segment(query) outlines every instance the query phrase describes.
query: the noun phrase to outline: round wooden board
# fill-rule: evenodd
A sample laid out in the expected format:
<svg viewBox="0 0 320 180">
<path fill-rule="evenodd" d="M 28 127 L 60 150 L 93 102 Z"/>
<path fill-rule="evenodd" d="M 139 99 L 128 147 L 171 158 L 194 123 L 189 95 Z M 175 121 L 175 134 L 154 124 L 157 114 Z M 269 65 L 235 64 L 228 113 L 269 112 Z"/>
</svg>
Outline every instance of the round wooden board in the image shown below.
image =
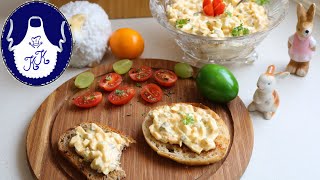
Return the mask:
<svg viewBox="0 0 320 180">
<path fill-rule="evenodd" d="M 121 159 L 121 165 L 126 172 L 128 179 L 219 179 L 239 179 L 245 171 L 250 159 L 253 147 L 253 129 L 251 120 L 248 112 L 245 106 L 239 97 L 238 97 L 226 105 L 214 104 L 206 100 L 198 93 L 194 79 L 179 79 L 173 88 L 164 89 L 165 94 L 171 94 L 163 97 L 161 102 L 154 104 L 148 104 L 141 99 L 140 95 L 136 95 L 129 103 L 123 106 L 115 106 L 110 104 L 106 99 L 108 93 L 104 93 L 103 102 L 94 108 L 88 109 L 81 109 L 77 108 L 71 104 L 71 99 L 75 96 L 89 90 L 95 90 L 102 91 L 98 88 L 97 83 L 102 75 L 112 71 L 112 66 L 101 65 L 97 67 L 89 70 L 95 74 L 96 78 L 94 83 L 87 90 L 79 90 L 74 85 L 74 77 L 62 85 L 49 95 L 36 112 L 30 124 L 27 135 L 26 145 L 27 157 L 31 170 L 37 179 L 70 179 L 70 177 L 77 179 L 82 178 L 78 172 L 65 160 L 61 158 L 57 151 L 57 142 L 60 135 L 70 128 L 74 127 L 83 122 L 95 122 L 107 125 L 117 129 L 134 138 L 138 142 L 125 150 Z M 201 103 L 209 107 L 219 114 L 228 126 L 231 137 L 231 142 L 227 157 L 223 160 L 212 165 L 195 167 L 182 165 L 168 159 L 161 157 L 148 146 L 144 139 L 141 128 L 142 123 L 146 114 L 152 107 L 175 102 L 196 102 Z M 168 69 L 173 69 L 175 62 L 165 60 L 151 59 L 140 59 L 134 61 L 134 66 L 148 65 L 155 69 L 161 68 Z M 124 83 L 136 88 L 137 94 L 141 91 L 130 79 L 127 75 L 123 75 Z"/>
</svg>

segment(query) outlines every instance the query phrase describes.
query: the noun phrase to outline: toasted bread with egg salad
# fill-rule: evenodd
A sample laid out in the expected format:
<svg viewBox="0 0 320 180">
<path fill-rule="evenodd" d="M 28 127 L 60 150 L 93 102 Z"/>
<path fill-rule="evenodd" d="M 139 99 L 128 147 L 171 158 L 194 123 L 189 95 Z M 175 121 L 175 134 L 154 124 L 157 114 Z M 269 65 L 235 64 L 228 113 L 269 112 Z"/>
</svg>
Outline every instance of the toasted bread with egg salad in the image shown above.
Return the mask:
<svg viewBox="0 0 320 180">
<path fill-rule="evenodd" d="M 157 152 L 161 156 L 171 159 L 179 163 L 193 166 L 198 165 L 208 165 L 222 160 L 227 154 L 230 143 L 230 136 L 228 128 L 222 119 L 213 111 L 209 108 L 201 104 L 195 103 L 190 104 L 188 103 L 177 103 L 172 105 L 159 106 L 151 110 L 146 117 L 142 125 L 143 134 L 147 142 L 153 150 Z"/>
<path fill-rule="evenodd" d="M 98 125 L 94 123 L 83 123 L 78 126 L 69 130 L 60 136 L 58 143 L 58 149 L 61 155 L 66 159 L 80 172 L 88 179 L 93 179 L 91 180 L 99 179 L 112 180 L 125 178 L 126 176 L 125 172 L 120 166 L 120 159 L 122 154 L 122 150 L 127 147 L 132 143 L 135 143 L 135 140 L 108 126 Z M 104 151 L 109 154 L 107 156 L 103 153 Z M 110 154 L 115 155 L 110 157 Z"/>
</svg>

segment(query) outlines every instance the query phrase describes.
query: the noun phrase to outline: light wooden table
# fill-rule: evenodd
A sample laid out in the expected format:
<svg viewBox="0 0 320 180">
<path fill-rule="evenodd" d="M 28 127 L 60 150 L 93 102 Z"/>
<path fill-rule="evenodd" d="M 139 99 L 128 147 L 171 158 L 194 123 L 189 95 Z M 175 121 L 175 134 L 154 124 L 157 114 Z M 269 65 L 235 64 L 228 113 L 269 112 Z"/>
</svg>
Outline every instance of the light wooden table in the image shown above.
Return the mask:
<svg viewBox="0 0 320 180">
<path fill-rule="evenodd" d="M 320 47 L 312 62 L 309 74 L 306 78 L 291 77 L 278 83 L 278 89 L 281 100 L 280 107 L 272 121 L 265 121 L 258 115 L 252 113 L 255 133 L 255 140 L 254 149 L 251 161 L 242 179 L 254 180 L 293 179 L 320 179 L 319 167 L 320 157 L 319 129 L 320 125 L 319 114 L 320 84 Z M 56 82 L 44 87 L 28 87 L 13 79 L 1 61 L 0 66 L 0 97 L 1 101 L 0 110 L 0 135 L 1 139 L 0 152 L 0 179 L 31 179 L 32 177 L 27 165 L 25 149 L 25 141 L 26 131 L 30 120 L 40 104 L 51 92 L 67 80 L 86 69 L 68 69 Z M 287 38 L 294 32 L 296 23 L 295 4 L 291 3 L 289 13 L 285 21 L 276 29 L 267 38 L 258 48 L 260 59 L 252 65 L 237 65 L 229 66 L 239 81 L 240 87 L 240 96 L 246 104 L 249 104 L 256 87 L 256 82 L 259 75 L 266 70 L 268 65 L 275 64 L 279 70 L 283 70 L 288 62 L 287 47 Z M 148 57 L 170 59 L 178 61 L 182 56 L 181 50 L 177 47 L 167 31 L 160 26 L 155 20 L 148 18 L 146 19 L 125 19 L 112 21 L 113 29 L 121 27 L 130 27 L 140 31 L 146 42 L 146 47 L 142 57 Z M 320 43 L 319 19 L 317 17 L 314 36 Z M 103 63 L 111 63 L 114 58 L 110 57 L 108 61 Z"/>
</svg>

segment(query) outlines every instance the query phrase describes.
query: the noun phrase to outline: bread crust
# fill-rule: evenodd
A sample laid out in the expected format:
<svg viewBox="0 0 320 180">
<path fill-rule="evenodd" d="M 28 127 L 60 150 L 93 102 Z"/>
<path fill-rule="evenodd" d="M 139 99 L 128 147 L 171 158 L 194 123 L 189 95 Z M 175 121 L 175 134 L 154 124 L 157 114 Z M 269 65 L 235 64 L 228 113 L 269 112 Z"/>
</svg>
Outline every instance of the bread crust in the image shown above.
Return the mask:
<svg viewBox="0 0 320 180">
<path fill-rule="evenodd" d="M 71 163 L 73 167 L 74 167 L 86 177 L 86 179 L 95 180 L 111 180 L 122 179 L 126 177 L 125 171 L 121 170 L 116 170 L 111 172 L 107 175 L 102 174 L 104 173 L 99 173 L 95 170 L 90 167 L 90 163 L 83 160 L 81 156 L 78 155 L 74 149 L 74 148 L 69 146 L 69 143 L 72 137 L 76 135 L 75 129 L 77 126 L 75 127 L 70 129 L 60 136 L 58 143 L 58 150 L 61 155 Z M 100 127 L 106 132 L 113 132 L 118 133 L 122 137 L 128 140 L 129 144 L 134 143 L 135 143 L 135 140 L 130 137 L 125 135 L 121 132 L 120 131 L 107 126 L 95 123 L 96 124 Z M 89 128 L 91 123 L 81 123 L 80 126 L 86 130 Z"/>
<path fill-rule="evenodd" d="M 149 126 L 153 124 L 152 120 L 148 115 L 142 125 L 142 128 L 145 139 L 149 146 L 161 156 L 171 159 L 179 163 L 192 166 L 205 165 L 211 164 L 219 161 L 223 159 L 227 155 L 230 143 L 230 136 L 229 131 L 227 126 L 221 118 L 213 111 L 210 108 L 199 103 L 176 103 L 168 105 L 171 106 L 178 104 L 187 104 L 191 105 L 195 108 L 201 108 L 207 110 L 216 121 L 219 129 L 219 136 L 215 139 L 216 147 L 214 150 L 204 151 L 199 154 L 191 150 L 183 144 L 181 148 L 179 145 L 173 145 L 166 143 L 161 142 L 155 139 L 151 134 L 149 130 Z M 160 106 L 153 109 L 161 108 L 163 106 Z"/>
</svg>

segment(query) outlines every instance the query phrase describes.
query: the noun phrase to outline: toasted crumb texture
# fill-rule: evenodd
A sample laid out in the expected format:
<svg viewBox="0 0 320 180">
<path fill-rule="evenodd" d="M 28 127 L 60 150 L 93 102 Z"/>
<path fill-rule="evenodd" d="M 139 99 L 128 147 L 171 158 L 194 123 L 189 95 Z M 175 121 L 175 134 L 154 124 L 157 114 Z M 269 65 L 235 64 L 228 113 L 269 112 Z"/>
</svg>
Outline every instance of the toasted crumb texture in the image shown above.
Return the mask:
<svg viewBox="0 0 320 180">
<path fill-rule="evenodd" d="M 110 172 L 108 175 L 104 175 L 103 173 L 99 173 L 95 170 L 90 167 L 90 163 L 89 162 L 85 162 L 82 157 L 78 155 L 74 149 L 74 147 L 69 147 L 69 143 L 72 137 L 76 135 L 76 131 L 74 127 L 60 136 L 58 143 L 58 149 L 61 155 L 65 158 L 80 172 L 88 179 L 93 180 L 103 179 L 104 180 L 114 180 L 121 179 L 126 177 L 125 171 L 121 169 Z M 107 126 L 99 125 L 98 123 L 98 126 L 102 128 L 105 132 L 114 132 L 119 134 L 124 138 L 130 143 L 135 143 L 135 142 L 132 138 L 125 135 L 118 131 Z M 79 125 L 85 130 L 86 130 L 90 128 L 90 123 L 83 123 Z"/>
<path fill-rule="evenodd" d="M 197 154 L 184 145 L 183 144 L 181 148 L 179 145 L 174 145 L 166 143 L 163 143 L 155 139 L 152 135 L 149 130 L 150 125 L 153 123 L 152 119 L 148 116 L 146 117 L 144 123 L 143 121 L 142 127 L 143 133 L 147 143 L 149 144 L 151 148 L 155 151 L 161 156 L 168 158 L 180 163 L 193 166 L 200 165 L 206 165 L 214 163 L 219 161 L 223 159 L 227 154 L 230 142 L 230 136 L 228 128 L 222 119 L 213 111 L 209 108 L 201 104 L 195 103 L 190 103 L 195 108 L 201 108 L 207 110 L 208 113 L 212 115 L 212 117 L 216 120 L 219 130 L 219 136 L 215 139 L 216 147 L 215 149 L 201 152 L 201 154 Z M 155 108 L 162 108 L 160 106 Z M 169 106 L 173 106 L 173 104 Z"/>
</svg>

